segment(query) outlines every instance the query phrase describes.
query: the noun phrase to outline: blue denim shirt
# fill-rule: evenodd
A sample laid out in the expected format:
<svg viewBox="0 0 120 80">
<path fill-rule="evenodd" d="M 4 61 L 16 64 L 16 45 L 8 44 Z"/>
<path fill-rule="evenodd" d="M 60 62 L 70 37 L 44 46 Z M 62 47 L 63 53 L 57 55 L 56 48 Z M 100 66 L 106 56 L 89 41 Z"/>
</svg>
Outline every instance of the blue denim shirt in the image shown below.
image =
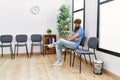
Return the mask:
<svg viewBox="0 0 120 80">
<path fill-rule="evenodd" d="M 85 33 L 82 27 L 80 27 L 76 32 L 72 32 L 72 36 L 76 34 L 79 34 L 78 40 L 72 40 L 73 43 L 74 41 L 77 45 L 78 46 L 79 46 L 82 40 L 85 35 Z"/>
</svg>

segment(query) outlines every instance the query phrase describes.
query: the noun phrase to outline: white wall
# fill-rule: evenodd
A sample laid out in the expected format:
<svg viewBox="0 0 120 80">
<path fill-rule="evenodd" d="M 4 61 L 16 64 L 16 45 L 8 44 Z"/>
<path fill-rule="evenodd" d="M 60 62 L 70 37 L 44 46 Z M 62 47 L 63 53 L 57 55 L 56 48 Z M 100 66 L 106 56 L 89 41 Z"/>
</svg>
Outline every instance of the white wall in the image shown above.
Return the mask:
<svg viewBox="0 0 120 80">
<path fill-rule="evenodd" d="M 85 27 L 87 39 L 88 38 L 92 36 L 95 36 L 96 38 L 97 34 L 97 1 L 99 0 L 86 0 L 86 19 L 85 24 L 86 22 Z M 120 58 L 115 56 L 111 55 L 101 52 L 97 51 L 96 53 L 97 53 L 98 60 L 99 59 L 104 61 L 104 68 L 109 71 L 119 76 L 120 76 L 120 68 L 119 70 L 120 66 Z M 111 43 L 110 46 L 112 46 Z"/>
<path fill-rule="evenodd" d="M 64 3 L 71 5 L 71 1 L 67 0 L 32 0 L 1 0 L 0 3 L 0 35 L 3 34 L 12 34 L 14 38 L 16 34 L 26 34 L 30 37 L 31 34 L 36 33 L 45 34 L 47 29 L 48 28 L 52 28 L 53 32 L 54 33 L 56 34 L 57 33 L 56 26 L 56 16 L 58 13 L 58 8 Z M 86 31 L 86 35 L 88 38 L 92 36 L 96 36 L 97 28 L 97 0 L 86 0 L 86 22 L 85 20 L 86 25 L 85 27 Z M 116 75 L 120 76 L 120 58 L 115 56 L 110 55 L 102 52 L 97 51 L 97 55 L 98 59 L 100 59 L 104 61 L 104 68 L 111 72 L 116 74 Z M 37 15 L 35 15 L 31 14 L 30 10 L 32 6 L 37 5 L 38 5 L 40 9 L 40 13 Z M 9 53 L 8 50 L 5 50 L 4 53 Z M 28 44 L 30 40 L 30 38 L 29 37 Z M 20 50 L 20 52 L 23 52 L 23 50 Z M 13 42 L 14 45 L 15 41 L 15 39 Z M 30 49 L 29 50 L 30 52 Z"/>
<path fill-rule="evenodd" d="M 15 40 L 15 35 L 18 34 L 27 34 L 29 38 L 28 43 L 30 48 L 30 35 L 33 34 L 45 34 L 47 29 L 50 28 L 51 28 L 54 34 L 57 34 L 57 29 L 56 31 L 57 25 L 56 23 L 57 21 L 56 15 L 58 14 L 58 10 L 60 6 L 64 3 L 65 3 L 66 0 L 0 0 L 0 35 L 5 34 L 9 34 L 13 35 L 14 39 L 13 44 L 14 46 Z M 40 10 L 39 14 L 35 15 L 31 13 L 31 8 L 36 5 L 39 6 Z M 4 53 L 9 53 L 8 49 L 6 49 L 5 48 Z M 20 54 L 22 51 L 23 50 L 20 50 Z M 30 49 L 29 50 L 30 52 Z"/>
<path fill-rule="evenodd" d="M 96 30 L 97 22 L 97 7 L 96 3 L 97 5 L 97 0 L 86 0 L 85 6 L 86 4 L 85 8 L 86 12 L 85 10 L 85 24 L 86 22 L 85 27 L 85 33 L 87 37 L 88 38 L 92 36 L 96 36 L 96 32 L 97 28 Z M 91 32 L 91 30 L 92 30 L 92 31 Z"/>
</svg>

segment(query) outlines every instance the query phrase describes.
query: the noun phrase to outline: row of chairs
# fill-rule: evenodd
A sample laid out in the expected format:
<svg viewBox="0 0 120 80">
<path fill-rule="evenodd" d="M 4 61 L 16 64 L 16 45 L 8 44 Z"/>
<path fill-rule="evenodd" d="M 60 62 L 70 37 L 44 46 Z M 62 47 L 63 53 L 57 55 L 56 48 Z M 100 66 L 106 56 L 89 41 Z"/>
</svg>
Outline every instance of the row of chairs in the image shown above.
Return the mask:
<svg viewBox="0 0 120 80">
<path fill-rule="evenodd" d="M 28 59 L 29 57 L 27 43 L 28 36 L 25 34 L 18 34 L 20 35 L 16 35 L 15 39 L 16 37 L 16 42 L 14 50 L 14 54 L 13 52 L 12 45 L 13 36 L 11 35 L 2 35 L 0 36 L 0 40 L 1 44 L 0 44 L 2 56 L 3 58 L 3 48 L 6 47 L 10 47 L 11 57 L 11 59 L 15 58 L 16 49 L 17 47 L 17 56 L 18 54 L 18 48 L 21 47 L 25 47 L 26 48 L 26 52 Z M 32 40 L 31 47 L 31 51 L 30 58 L 32 56 L 33 52 L 33 46 L 40 46 L 40 50 L 42 50 L 42 46 L 41 48 L 42 44 L 41 43 L 42 39 L 42 35 L 40 34 L 32 34 L 31 37 L 31 42 Z M 44 57 L 44 54 L 43 55 Z"/>
<path fill-rule="evenodd" d="M 95 50 L 96 50 L 98 44 L 98 39 L 96 37 L 91 37 L 89 38 L 88 43 L 87 43 L 88 49 L 83 49 L 84 46 L 85 45 L 86 37 L 83 38 L 81 43 L 80 46 L 82 46 L 82 49 L 78 47 L 78 48 L 75 49 L 70 49 L 70 48 L 68 48 L 65 50 L 65 54 L 64 54 L 64 63 L 66 61 L 66 52 L 67 52 L 67 50 L 70 50 L 71 51 L 71 53 L 70 53 L 70 66 L 72 66 L 73 67 L 74 66 L 74 61 L 75 61 L 75 54 L 77 54 L 79 56 L 79 59 L 80 59 L 80 69 L 79 69 L 79 73 L 81 73 L 81 56 L 84 55 L 85 60 L 87 64 L 86 56 L 85 55 L 88 55 L 89 56 L 90 63 L 92 65 L 92 63 L 91 63 L 91 58 L 90 55 L 94 55 L 95 59 L 97 60 L 96 54 L 95 54 Z M 73 62 L 71 62 L 72 61 L 71 58 L 72 58 L 72 52 L 73 52 Z M 90 48 L 94 50 L 92 51 L 89 50 Z M 71 65 L 72 64 L 72 65 Z"/>
</svg>

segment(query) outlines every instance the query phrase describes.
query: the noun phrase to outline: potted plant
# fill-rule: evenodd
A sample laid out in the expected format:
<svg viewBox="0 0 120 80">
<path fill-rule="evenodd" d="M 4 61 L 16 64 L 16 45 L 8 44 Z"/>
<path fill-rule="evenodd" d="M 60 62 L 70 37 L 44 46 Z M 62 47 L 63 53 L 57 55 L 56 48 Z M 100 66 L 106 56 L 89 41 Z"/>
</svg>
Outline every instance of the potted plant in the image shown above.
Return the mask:
<svg viewBox="0 0 120 80">
<path fill-rule="evenodd" d="M 67 38 L 70 33 L 71 26 L 70 28 L 71 21 L 71 18 L 69 10 L 69 7 L 64 4 L 59 8 L 59 14 L 57 16 L 57 28 L 59 37 L 62 38 L 67 39 Z"/>
<path fill-rule="evenodd" d="M 47 33 L 49 34 L 53 32 L 52 31 L 51 29 L 47 29 Z"/>
</svg>

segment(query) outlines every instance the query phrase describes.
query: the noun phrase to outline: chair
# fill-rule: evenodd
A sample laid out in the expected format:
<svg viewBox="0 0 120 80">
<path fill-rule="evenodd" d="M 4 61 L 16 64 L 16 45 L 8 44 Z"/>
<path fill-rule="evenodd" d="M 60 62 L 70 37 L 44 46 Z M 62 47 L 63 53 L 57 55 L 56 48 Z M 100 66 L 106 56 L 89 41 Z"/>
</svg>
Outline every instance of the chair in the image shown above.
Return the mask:
<svg viewBox="0 0 120 80">
<path fill-rule="evenodd" d="M 79 48 L 79 49 L 83 49 L 85 45 L 86 37 L 83 38 L 81 42 L 80 45 L 82 48 Z M 86 60 L 86 56 L 84 55 L 85 60 L 87 65 L 87 60 Z M 74 62 L 72 63 L 72 67 L 74 66 Z M 75 50 L 74 50 L 74 54 L 75 54 Z M 74 55 L 74 59 L 75 59 L 75 55 Z M 78 49 L 78 48 L 77 48 Z"/>
<path fill-rule="evenodd" d="M 42 35 L 40 34 L 33 34 L 32 36 L 31 34 L 31 39 L 32 43 L 31 44 L 31 50 L 30 59 L 33 53 L 33 46 L 40 46 L 40 50 L 42 50 L 42 46 L 41 48 L 42 44 L 41 43 L 42 39 Z M 44 54 L 43 55 L 44 57 Z"/>
<path fill-rule="evenodd" d="M 71 67 L 71 62 L 72 52 L 74 52 L 77 48 L 78 50 L 79 46 L 75 49 L 71 49 L 69 48 L 65 49 L 64 59 L 64 63 L 66 60 L 66 56 L 67 50 L 70 50 L 71 51 L 70 56 L 70 65 Z M 83 37 L 82 41 L 81 41 L 80 45 L 82 48 L 82 50 L 85 44 L 86 38 L 87 37 Z M 86 62 L 87 63 L 86 57 L 84 55 Z M 75 58 L 75 55 L 74 56 Z"/>
<path fill-rule="evenodd" d="M 11 43 L 13 38 L 12 35 L 1 35 L 0 38 L 1 43 L 0 48 L 1 46 L 2 58 L 3 56 L 3 48 L 6 47 L 10 47 L 11 56 L 11 60 L 14 56 L 13 53 L 12 44 L 13 43 Z"/>
<path fill-rule="evenodd" d="M 98 39 L 95 37 L 90 37 L 88 41 L 88 50 L 84 49 L 76 49 L 74 54 L 74 56 L 76 52 L 78 56 L 79 54 L 80 62 L 80 68 L 79 72 L 81 73 L 81 56 L 84 55 L 89 55 L 90 64 L 92 65 L 90 55 L 94 55 L 94 56 L 97 61 L 97 58 L 95 52 L 96 47 L 97 49 Z M 93 52 L 89 51 L 89 48 L 93 49 Z M 73 57 L 73 64 L 71 65 L 74 65 L 74 58 L 76 57 Z"/>
<path fill-rule="evenodd" d="M 16 51 L 16 47 L 17 49 L 17 57 L 18 55 L 18 47 L 26 47 L 26 52 L 29 59 L 29 57 L 27 45 L 26 41 L 27 43 L 27 35 L 23 34 L 21 35 L 16 35 L 16 42 L 18 43 L 15 44 L 14 55 Z"/>
</svg>

